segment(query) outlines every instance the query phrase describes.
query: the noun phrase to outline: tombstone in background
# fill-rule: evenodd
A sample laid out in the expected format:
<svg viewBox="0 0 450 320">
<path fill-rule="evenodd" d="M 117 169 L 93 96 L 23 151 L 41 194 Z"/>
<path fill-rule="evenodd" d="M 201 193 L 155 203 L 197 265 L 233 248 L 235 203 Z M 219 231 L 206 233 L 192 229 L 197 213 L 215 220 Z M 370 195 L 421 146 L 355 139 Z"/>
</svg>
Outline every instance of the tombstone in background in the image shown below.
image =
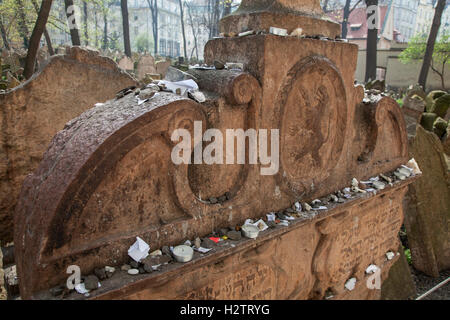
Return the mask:
<svg viewBox="0 0 450 320">
<path fill-rule="evenodd" d="M 168 69 L 171 65 L 171 63 L 170 59 L 169 59 L 162 61 L 158 61 L 156 64 L 156 73 L 161 75 L 161 78 L 164 79 L 167 73 Z"/>
<path fill-rule="evenodd" d="M 124 56 L 118 63 L 119 67 L 124 70 L 134 72 L 134 63 L 132 59 L 126 56 Z"/>
<path fill-rule="evenodd" d="M 99 56 L 97 52 L 74 47 L 66 55 L 52 57 L 44 69 L 37 73 L 28 81 L 8 92 L 0 94 L 1 113 L 0 148 L 0 241 L 9 242 L 13 237 L 13 214 L 22 183 L 26 176 L 36 169 L 53 136 L 62 129 L 67 122 L 98 103 L 114 97 L 116 92 L 125 87 L 135 84 L 135 80 L 119 69 L 113 61 L 107 58 Z"/>
<path fill-rule="evenodd" d="M 287 29 L 288 34 L 301 27 L 305 35 L 321 35 L 333 39 L 339 36 L 341 32 L 337 24 L 332 21 L 324 14 L 319 1 L 313 0 L 305 0 L 301 1 L 293 0 L 262 1 L 258 0 L 243 0 L 238 10 L 223 18 L 220 23 L 220 29 L 222 33 L 229 34 L 237 34 L 251 30 L 269 32 L 270 27 L 278 27 Z"/>
<path fill-rule="evenodd" d="M 139 60 L 137 66 L 137 78 L 140 80 L 144 78 L 146 74 L 151 73 L 149 74 L 153 74 L 157 73 L 156 71 L 155 62 L 154 58 L 150 55 L 143 55 Z"/>
<path fill-rule="evenodd" d="M 422 126 L 418 125 L 416 135 L 410 143 L 410 155 L 415 158 L 423 173 L 423 177 L 409 186 L 410 190 L 408 194 L 409 201 L 405 216 L 405 224 L 412 257 L 413 266 L 427 275 L 437 277 L 440 271 L 450 268 L 450 232 L 449 228 L 450 222 L 450 154 L 445 152 L 443 142 L 432 132 L 426 131 Z"/>
<path fill-rule="evenodd" d="M 366 268 L 373 263 L 380 268 L 380 280 L 385 280 L 391 267 L 397 261 L 398 233 L 403 221 L 403 198 L 408 186 L 416 177 L 398 181 L 377 192 L 355 193 L 352 198 L 336 203 L 328 202 L 328 195 L 349 186 L 353 178 L 364 181 L 381 173 L 391 172 L 408 161 L 407 138 L 404 120 L 400 109 L 392 98 L 374 95 L 364 104 L 364 87 L 353 85 L 358 49 L 356 45 L 333 40 L 279 36 L 262 32 L 256 35 L 213 39 L 207 43 L 205 53 L 207 64 L 212 65 L 214 60 L 241 63 L 244 70 L 190 70 L 207 100 L 201 103 L 173 93 L 162 92 L 140 105 L 133 93 L 91 109 L 72 121 L 55 137 L 37 171 L 25 180 L 15 218 L 15 249 L 22 299 L 49 298 L 49 287 L 65 284 L 67 265 L 78 265 L 85 276 L 96 268 L 113 265 L 119 270 L 89 297 L 97 299 L 378 299 L 381 290 L 367 287 Z M 174 130 L 183 128 L 193 136 L 196 121 L 201 122 L 203 130 L 215 128 L 225 136 L 226 129 L 279 129 L 279 168 L 270 174 L 263 174 L 266 164 L 174 164 L 170 156 L 176 143 L 170 140 Z M 295 201 L 311 203 L 316 198 L 326 199 L 326 210 L 310 211 L 285 226 L 278 225 L 261 233 L 258 238 L 224 242 L 205 255 L 196 252 L 194 260 L 185 264 L 173 262 L 159 271 L 132 277 L 119 268 L 128 261 L 128 249 L 139 235 L 153 250 L 206 236 L 219 229 L 243 224 L 246 219 L 260 219 L 270 212 L 290 212 Z M 339 34 L 340 26 L 322 18 L 319 1 L 257 0 L 243 1 L 238 13 L 222 21 L 222 29 L 227 30 L 248 25 L 256 31 L 264 31 L 270 26 L 292 29 L 303 28 L 308 36 L 324 32 L 333 39 Z M 68 298 L 85 298 L 75 293 Z M 355 279 L 355 287 L 345 286 Z M 189 159 L 194 151 L 191 144 Z"/>
<path fill-rule="evenodd" d="M 398 252 L 400 253 L 400 257 L 396 263 L 392 267 L 389 272 L 389 276 L 383 283 L 381 290 L 381 300 L 410 300 L 416 297 L 416 289 L 409 265 L 403 250 L 402 245 L 399 245 Z"/>
<path fill-rule="evenodd" d="M 47 46 L 44 46 L 39 48 L 36 59 L 37 59 L 38 67 L 38 69 L 42 68 L 42 67 L 45 63 L 50 57 Z"/>
<path fill-rule="evenodd" d="M 4 275 L 3 262 L 3 258 L 2 251 L 0 248 L 0 300 L 6 300 L 6 290 L 4 284 Z"/>
<path fill-rule="evenodd" d="M 402 109 L 405 119 L 407 131 L 409 140 L 413 139 L 416 133 L 416 126 L 420 123 L 422 115 L 425 110 L 426 105 L 424 100 L 426 96 L 425 92 L 420 88 L 413 88 L 415 89 L 409 90 L 403 101 L 403 105 Z"/>
</svg>

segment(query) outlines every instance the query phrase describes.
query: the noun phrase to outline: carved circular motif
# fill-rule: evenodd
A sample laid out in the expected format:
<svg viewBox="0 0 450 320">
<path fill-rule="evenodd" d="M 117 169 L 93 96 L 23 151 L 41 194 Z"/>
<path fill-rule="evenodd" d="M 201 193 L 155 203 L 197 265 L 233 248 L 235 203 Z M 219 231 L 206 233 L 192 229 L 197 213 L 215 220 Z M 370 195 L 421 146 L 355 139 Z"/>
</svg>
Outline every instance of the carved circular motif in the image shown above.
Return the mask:
<svg viewBox="0 0 450 320">
<path fill-rule="evenodd" d="M 303 191 L 313 183 L 322 181 L 329 176 L 331 170 L 336 166 L 342 152 L 344 141 L 347 117 L 347 105 L 345 88 L 341 76 L 335 67 L 326 58 L 314 57 L 298 63 L 288 74 L 281 96 L 281 144 L 280 148 L 282 171 L 283 176 L 287 179 L 292 190 Z"/>
</svg>

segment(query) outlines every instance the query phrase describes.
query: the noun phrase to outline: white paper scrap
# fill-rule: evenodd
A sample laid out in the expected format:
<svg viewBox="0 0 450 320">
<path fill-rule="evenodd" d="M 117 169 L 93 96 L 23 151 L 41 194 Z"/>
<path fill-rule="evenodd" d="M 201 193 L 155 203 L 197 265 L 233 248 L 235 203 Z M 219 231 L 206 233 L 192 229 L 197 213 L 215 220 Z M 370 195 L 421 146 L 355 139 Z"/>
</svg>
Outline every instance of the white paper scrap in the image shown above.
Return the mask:
<svg viewBox="0 0 450 320">
<path fill-rule="evenodd" d="M 85 288 L 85 284 L 83 283 L 81 283 L 75 286 L 75 289 L 79 294 L 83 294 L 84 295 L 89 293 L 90 291 Z M 101 284 L 99 281 L 98 283 L 98 288 L 102 287 L 101 286 Z"/>
<path fill-rule="evenodd" d="M 194 248 L 194 250 L 195 250 L 202 253 L 206 253 L 210 251 L 211 250 L 213 249 L 200 247 L 198 248 Z"/>
<path fill-rule="evenodd" d="M 261 219 L 259 220 L 255 223 L 253 225 L 259 228 L 260 231 L 264 231 L 268 229 L 268 227 L 266 223 Z"/>
<path fill-rule="evenodd" d="M 245 225 L 249 224 L 252 225 L 254 224 L 253 220 L 249 219 L 248 219 L 244 222 L 244 226 Z"/>
<path fill-rule="evenodd" d="M 89 293 L 89 289 L 88 291 L 85 287 L 85 284 L 83 283 L 81 283 L 75 286 L 75 290 L 80 294 L 84 294 Z"/>
<path fill-rule="evenodd" d="M 146 258 L 149 254 L 150 246 L 144 241 L 140 238 L 136 236 L 136 241 L 128 250 L 128 254 L 131 258 L 137 262 L 141 260 Z"/>
<path fill-rule="evenodd" d="M 160 86 L 161 84 L 165 85 L 165 86 L 168 91 L 172 91 L 173 93 L 177 93 L 177 89 L 181 90 L 180 91 L 180 95 L 184 95 L 188 92 L 187 91 L 191 90 L 195 91 L 199 89 L 199 88 L 197 84 L 194 80 L 188 79 L 190 80 L 185 80 L 176 82 L 172 82 L 164 80 L 159 81 Z"/>
<path fill-rule="evenodd" d="M 269 222 L 277 220 L 276 219 L 276 215 L 273 213 L 268 213 L 270 214 L 266 214 L 267 218 Z"/>
</svg>

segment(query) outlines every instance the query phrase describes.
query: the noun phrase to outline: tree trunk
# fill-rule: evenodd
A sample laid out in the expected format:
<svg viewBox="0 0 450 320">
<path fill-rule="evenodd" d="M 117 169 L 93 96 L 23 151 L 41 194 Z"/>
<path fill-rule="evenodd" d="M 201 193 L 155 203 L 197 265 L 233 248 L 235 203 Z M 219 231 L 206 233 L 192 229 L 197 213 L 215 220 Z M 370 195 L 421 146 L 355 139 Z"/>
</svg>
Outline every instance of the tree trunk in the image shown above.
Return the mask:
<svg viewBox="0 0 450 320">
<path fill-rule="evenodd" d="M 219 26 L 220 14 L 220 10 L 219 6 L 220 4 L 220 0 L 215 0 L 214 4 L 213 21 L 213 26 L 212 37 L 214 37 L 218 36 L 219 32 Z"/>
<path fill-rule="evenodd" d="M 2 19 L 0 16 L 0 31 L 4 45 L 4 47 L 8 50 L 10 50 L 10 46 L 7 37 L 6 30 L 4 28 L 3 21 L 2 23 Z"/>
<path fill-rule="evenodd" d="M 419 77 L 419 83 L 425 91 L 426 88 L 426 83 L 433 53 L 436 40 L 439 30 L 441 24 L 441 20 L 442 14 L 445 8 L 446 0 L 439 0 L 437 5 L 435 11 L 433 22 L 427 44 L 425 55 L 423 61 L 422 68 Z"/>
<path fill-rule="evenodd" d="M 68 19 L 68 23 L 71 37 L 72 45 L 75 46 L 79 46 L 81 45 L 78 28 L 79 28 L 76 20 L 74 7 L 73 0 L 64 0 L 67 19 Z"/>
<path fill-rule="evenodd" d="M 350 13 L 350 8 L 351 0 L 346 0 L 343 12 L 342 31 L 342 36 L 341 34 L 342 39 L 346 39 L 347 38 L 348 28 L 348 21 Z"/>
<path fill-rule="evenodd" d="M 46 41 L 48 49 L 48 52 L 50 56 L 53 56 L 54 54 L 54 52 L 49 34 L 46 27 L 44 29 L 44 34 Z M 32 0 L 32 3 L 37 13 L 38 15 L 39 13 L 39 7 L 36 1 L 37 0 Z"/>
<path fill-rule="evenodd" d="M 325 0 L 323 6 L 323 11 L 326 13 L 327 12 L 329 0 Z"/>
<path fill-rule="evenodd" d="M 122 15 L 123 29 L 124 49 L 126 56 L 127 56 L 131 58 L 132 55 L 131 50 L 130 37 L 129 26 L 129 22 L 128 7 L 127 0 L 121 0 L 121 7 Z"/>
<path fill-rule="evenodd" d="M 88 5 L 86 1 L 83 2 L 84 18 L 84 27 L 85 45 L 88 46 L 89 46 L 89 41 L 88 24 Z"/>
<path fill-rule="evenodd" d="M 94 15 L 95 32 L 95 47 L 98 48 L 98 18 L 97 7 L 95 4 Z"/>
<path fill-rule="evenodd" d="M 26 20 L 25 9 L 22 0 L 16 0 L 17 2 L 17 7 L 19 19 L 19 33 L 20 35 L 23 39 L 24 47 L 28 49 L 29 45 L 28 34 L 29 33 Z"/>
<path fill-rule="evenodd" d="M 377 61 L 377 53 L 378 31 L 378 25 L 371 26 L 373 27 L 367 26 L 369 27 L 367 39 L 366 58 L 366 67 L 365 82 L 376 79 Z M 378 0 L 366 0 L 367 7 L 372 6 L 378 6 Z M 373 15 L 378 13 L 376 12 L 369 11 L 367 13 L 367 18 L 368 22 L 373 20 Z M 377 19 L 374 20 L 377 21 Z"/>
<path fill-rule="evenodd" d="M 184 18 L 184 12 L 183 1 L 181 0 L 179 0 L 180 12 L 181 25 L 182 31 L 183 43 L 184 51 L 184 55 L 185 59 L 188 59 L 187 50 L 187 46 L 185 29 Z"/>
<path fill-rule="evenodd" d="M 159 42 L 158 35 L 158 9 L 157 0 L 147 0 L 148 5 L 151 11 L 152 21 L 152 29 L 154 41 L 154 55 L 156 56 L 158 53 L 158 40 Z"/>
<path fill-rule="evenodd" d="M 103 12 L 104 26 L 103 43 L 103 48 L 105 51 L 108 47 L 108 26 L 107 15 L 107 11 Z"/>
<path fill-rule="evenodd" d="M 191 27 L 194 40 L 194 47 L 196 52 L 196 56 L 197 62 L 199 58 L 198 49 L 198 45 L 196 29 L 194 25 L 194 21 L 192 15 L 191 9 L 189 5 L 186 2 L 186 4 L 188 8 L 189 19 Z M 192 57 L 192 54 L 191 55 Z"/>
<path fill-rule="evenodd" d="M 231 0 L 227 0 L 224 4 L 223 17 L 224 17 L 231 14 L 231 8 L 232 2 Z"/>
<path fill-rule="evenodd" d="M 33 30 L 30 40 L 30 43 L 26 59 L 24 71 L 24 76 L 27 80 L 33 75 L 34 71 L 36 57 L 39 46 L 40 40 L 44 31 L 49 15 L 51 8 L 52 0 L 42 0 L 41 8 L 40 8 L 36 23 Z"/>
</svg>

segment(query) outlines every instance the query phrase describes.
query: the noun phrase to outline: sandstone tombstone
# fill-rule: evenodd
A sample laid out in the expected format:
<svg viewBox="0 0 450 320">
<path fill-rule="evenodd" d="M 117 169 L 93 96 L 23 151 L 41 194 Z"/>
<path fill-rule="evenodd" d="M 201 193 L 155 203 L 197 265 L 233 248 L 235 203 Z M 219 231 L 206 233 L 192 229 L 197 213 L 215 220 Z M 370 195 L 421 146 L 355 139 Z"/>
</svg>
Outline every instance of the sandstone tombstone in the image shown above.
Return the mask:
<svg viewBox="0 0 450 320">
<path fill-rule="evenodd" d="M 86 111 L 55 136 L 37 171 L 25 180 L 15 218 L 15 248 L 22 299 L 43 299 L 49 297 L 49 288 L 65 282 L 67 265 L 76 264 L 87 275 L 106 265 L 119 267 L 128 261 L 127 251 L 138 235 L 155 250 L 206 236 L 217 230 L 243 224 L 248 219 L 258 220 L 270 212 L 289 212 L 295 201 L 311 202 L 349 186 L 353 178 L 363 181 L 380 174 L 391 172 L 408 161 L 407 138 L 403 116 L 394 99 L 373 95 L 368 103 L 363 103 L 364 88 L 353 84 L 358 47 L 345 42 L 280 36 L 261 33 L 253 36 L 220 38 L 209 41 L 205 49 L 206 62 L 211 66 L 215 60 L 242 63 L 245 70 L 190 70 L 207 100 L 201 104 L 180 95 L 162 92 L 140 105 L 133 93 Z M 359 192 L 338 203 L 328 203 L 325 210 L 305 212 L 285 225 L 275 225 L 252 240 L 244 238 L 233 243 L 225 241 L 203 256 L 195 251 L 193 260 L 184 264 L 174 262 L 155 272 L 130 276 L 124 271 L 102 282 L 102 287 L 91 293 L 93 299 L 378 299 L 381 290 L 367 286 L 370 276 L 364 272 L 369 265 L 376 264 L 381 270 L 380 276 L 383 281 L 399 255 L 387 258 L 385 253 L 398 251 L 399 243 L 397 235 L 403 221 L 403 198 L 408 186 L 418 176 L 412 176 L 376 192 Z M 171 138 L 174 130 L 182 128 L 194 136 L 194 128 L 200 123 L 203 130 L 215 128 L 224 136 L 227 129 L 279 130 L 279 170 L 267 175 L 260 174 L 267 164 L 173 164 L 171 156 L 175 143 Z M 228 29 L 245 24 L 250 15 L 253 22 L 269 26 L 268 15 L 277 27 L 302 28 L 318 35 L 326 25 L 326 32 L 339 33 L 339 25 L 315 17 L 321 17 L 319 1 L 243 1 L 238 13 L 230 20 L 222 20 L 222 27 Z M 355 289 L 349 291 L 344 285 L 352 278 L 356 279 Z M 187 156 L 192 157 L 195 149 L 192 143 Z M 85 299 L 75 293 L 68 298 Z"/>
<path fill-rule="evenodd" d="M 168 60 L 162 61 L 158 61 L 156 64 L 156 73 L 160 74 L 161 76 L 161 78 L 163 78 L 165 77 L 169 67 L 171 66 L 171 62 L 168 58 Z"/>
<path fill-rule="evenodd" d="M 36 59 L 37 59 L 38 65 L 39 67 L 43 66 L 43 65 L 50 57 L 47 46 L 44 46 L 39 48 Z"/>
<path fill-rule="evenodd" d="M 220 23 L 220 32 L 227 34 L 239 34 L 239 33 L 252 30 L 269 32 L 270 27 L 286 28 L 289 35 L 298 28 L 302 28 L 303 34 L 308 36 L 321 35 L 329 38 L 334 39 L 341 34 L 339 25 L 331 21 L 323 12 L 318 1 L 314 0 L 305 0 L 301 1 L 295 0 L 243 0 L 238 10 L 223 18 Z"/>
<path fill-rule="evenodd" d="M 406 213 L 405 223 L 414 267 L 428 275 L 437 277 L 440 271 L 450 268 L 450 233 L 449 229 L 450 219 L 450 166 L 449 155 L 444 150 L 443 144 L 435 134 L 427 131 L 419 124 L 415 138 L 410 143 L 410 154 L 414 156 L 423 172 L 423 178 L 410 185 L 409 202 Z"/>
<path fill-rule="evenodd" d="M 413 280 L 409 266 L 403 249 L 401 245 L 398 249 L 400 253 L 400 257 L 396 263 L 392 267 L 389 272 L 389 276 L 383 283 L 381 291 L 381 300 L 408 300 L 413 299 L 416 295 L 416 291 L 415 284 Z"/>
<path fill-rule="evenodd" d="M 1 126 L 0 136 L 2 143 L 0 149 L 0 241 L 10 242 L 13 237 L 13 213 L 23 180 L 36 169 L 53 136 L 60 130 L 64 128 L 65 123 L 98 103 L 114 97 L 115 93 L 124 87 L 135 84 L 134 80 L 127 74 L 120 70 L 112 60 L 99 56 L 96 52 L 74 47 L 66 55 L 52 57 L 44 69 L 35 75 L 28 81 L 8 92 L 0 94 L 1 114 L 0 112 Z"/>
<path fill-rule="evenodd" d="M 124 70 L 127 71 L 134 71 L 134 63 L 130 57 L 124 56 L 118 63 L 119 67 Z"/>
<path fill-rule="evenodd" d="M 156 71 L 155 62 L 154 58 L 150 55 L 143 55 L 139 60 L 137 66 L 137 78 L 140 80 L 144 78 L 146 74 L 150 73 L 153 74 L 157 73 Z"/>
<path fill-rule="evenodd" d="M 425 102 L 419 95 L 413 94 L 414 98 L 407 96 L 405 97 L 403 106 L 402 110 L 405 118 L 407 131 L 408 133 L 408 138 L 413 139 L 416 133 L 416 129 L 417 125 L 421 122 L 421 118 L 423 113 L 425 109 Z"/>
<path fill-rule="evenodd" d="M 2 250 L 0 250 L 0 300 L 6 300 L 6 290 L 4 284 L 4 274 L 3 263 L 3 259 Z"/>
</svg>

